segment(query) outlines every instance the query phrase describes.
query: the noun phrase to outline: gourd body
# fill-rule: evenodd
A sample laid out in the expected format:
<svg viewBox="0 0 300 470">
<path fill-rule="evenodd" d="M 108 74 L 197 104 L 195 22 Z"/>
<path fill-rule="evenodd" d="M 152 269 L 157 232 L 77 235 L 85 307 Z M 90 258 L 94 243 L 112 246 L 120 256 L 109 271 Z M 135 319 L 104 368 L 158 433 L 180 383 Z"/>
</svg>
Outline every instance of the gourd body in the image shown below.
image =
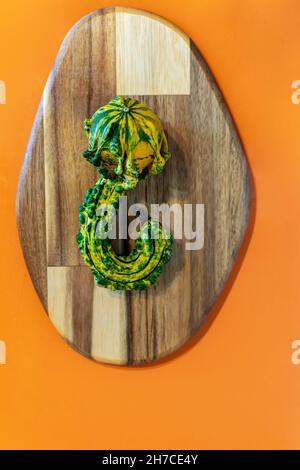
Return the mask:
<svg viewBox="0 0 300 470">
<path fill-rule="evenodd" d="M 108 236 L 119 201 L 120 196 L 135 188 L 139 181 L 161 172 L 170 156 L 167 140 L 159 120 L 146 104 L 128 98 L 116 97 L 107 105 L 99 109 L 92 118 L 85 121 L 85 131 L 89 139 L 89 146 L 83 155 L 88 161 L 97 167 L 101 176 L 93 188 L 88 190 L 79 211 L 80 231 L 77 236 L 77 242 L 86 264 L 90 267 L 98 285 L 115 290 L 127 290 L 144 289 L 155 283 L 163 268 L 172 255 L 172 237 L 158 222 L 150 219 L 142 225 L 134 247 L 128 255 L 117 255 Z"/>
</svg>

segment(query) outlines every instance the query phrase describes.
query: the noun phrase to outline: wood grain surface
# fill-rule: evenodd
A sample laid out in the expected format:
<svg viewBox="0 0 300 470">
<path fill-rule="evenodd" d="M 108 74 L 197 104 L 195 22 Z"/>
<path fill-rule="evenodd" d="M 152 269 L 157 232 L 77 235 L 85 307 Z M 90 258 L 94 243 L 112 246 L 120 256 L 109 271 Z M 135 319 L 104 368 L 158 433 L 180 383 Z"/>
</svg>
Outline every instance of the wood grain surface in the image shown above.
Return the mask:
<svg viewBox="0 0 300 470">
<path fill-rule="evenodd" d="M 20 238 L 27 266 L 40 299 L 58 331 L 76 350 L 95 360 L 118 364 L 141 364 L 159 359 L 176 350 L 194 334 L 220 294 L 231 271 L 248 224 L 250 201 L 249 173 L 241 144 L 224 100 L 206 64 L 195 46 L 186 35 L 165 20 L 142 11 L 119 8 L 95 11 L 75 25 L 65 39 L 49 78 L 30 138 L 20 179 L 17 201 L 17 218 Z M 87 188 L 95 184 L 98 172 L 80 156 L 88 145 L 83 130 L 83 120 L 120 93 L 146 102 L 161 119 L 169 141 L 172 156 L 163 173 L 139 184 L 129 195 L 129 202 L 196 204 L 204 204 L 205 218 L 204 247 L 197 251 L 186 251 L 185 240 L 175 240 L 173 256 L 155 286 L 140 292 L 113 292 L 95 285 L 91 272 L 84 264 L 74 238 L 79 229 L 78 210 Z"/>
</svg>

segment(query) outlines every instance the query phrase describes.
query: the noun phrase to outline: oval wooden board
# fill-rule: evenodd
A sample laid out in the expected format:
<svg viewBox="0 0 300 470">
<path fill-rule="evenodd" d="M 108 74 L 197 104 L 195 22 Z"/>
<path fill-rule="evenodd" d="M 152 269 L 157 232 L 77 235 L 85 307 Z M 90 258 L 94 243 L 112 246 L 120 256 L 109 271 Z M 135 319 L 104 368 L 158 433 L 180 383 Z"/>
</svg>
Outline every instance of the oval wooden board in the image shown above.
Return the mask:
<svg viewBox="0 0 300 470">
<path fill-rule="evenodd" d="M 120 364 L 141 364 L 161 358 L 176 350 L 195 333 L 222 290 L 233 265 L 248 223 L 250 201 L 249 174 L 242 148 L 229 112 L 208 68 L 196 47 L 186 35 L 163 19 L 139 10 L 113 8 L 93 12 L 74 26 L 64 41 L 44 91 L 43 97 L 30 138 L 20 179 L 17 201 L 17 219 L 22 248 L 32 280 L 42 302 L 57 330 L 77 351 L 98 361 Z M 204 249 L 189 252 L 185 248 L 186 240 L 175 240 L 174 255 L 155 285 L 144 292 L 114 292 L 95 286 L 90 270 L 84 264 L 75 241 L 78 225 L 78 210 L 87 188 L 93 186 L 97 179 L 97 171 L 80 156 L 87 145 L 82 122 L 118 93 L 147 102 L 162 121 L 169 141 L 172 156 L 163 173 L 140 185 L 130 196 L 130 201 L 152 203 L 201 203 L 205 205 L 205 234 Z"/>
</svg>

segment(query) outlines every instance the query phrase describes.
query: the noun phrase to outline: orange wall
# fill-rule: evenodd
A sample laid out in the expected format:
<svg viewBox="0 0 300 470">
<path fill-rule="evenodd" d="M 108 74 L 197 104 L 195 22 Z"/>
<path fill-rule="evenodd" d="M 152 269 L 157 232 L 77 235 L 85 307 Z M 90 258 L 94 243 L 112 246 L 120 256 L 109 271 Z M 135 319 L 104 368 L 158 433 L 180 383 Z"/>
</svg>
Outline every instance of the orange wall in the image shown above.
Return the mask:
<svg viewBox="0 0 300 470">
<path fill-rule="evenodd" d="M 200 335 L 182 353 L 159 365 L 132 369 L 101 365 L 86 360 L 65 344 L 47 318 L 36 295 L 25 267 L 18 239 L 15 218 L 15 201 L 18 178 L 31 127 L 44 85 L 61 42 L 67 32 L 80 17 L 96 8 L 113 5 L 115 1 L 71 0 L 1 0 L 0 33 L 0 79 L 7 83 L 7 105 L 0 105 L 0 214 L 1 218 L 0 249 L 0 338 L 7 343 L 7 365 L 0 366 L 0 448 L 300 448 L 299 422 L 300 416 L 300 366 L 291 365 L 291 342 L 300 337 L 300 107 L 291 103 L 291 82 L 300 78 L 300 1 L 294 0 L 118 0 L 117 4 L 147 9 L 163 16 L 180 26 L 198 45 L 216 77 L 235 119 L 247 153 L 255 182 L 256 208 L 253 213 L 254 225 L 248 248 L 232 289 L 204 336 Z"/>
</svg>

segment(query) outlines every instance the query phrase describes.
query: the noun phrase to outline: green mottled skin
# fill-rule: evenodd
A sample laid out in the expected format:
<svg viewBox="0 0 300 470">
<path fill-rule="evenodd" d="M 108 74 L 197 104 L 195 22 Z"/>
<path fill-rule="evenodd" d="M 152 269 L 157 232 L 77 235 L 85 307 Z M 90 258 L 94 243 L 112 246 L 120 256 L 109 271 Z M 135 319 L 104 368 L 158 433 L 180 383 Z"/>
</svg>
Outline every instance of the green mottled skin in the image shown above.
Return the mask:
<svg viewBox="0 0 300 470">
<path fill-rule="evenodd" d="M 111 210 L 99 211 L 105 204 L 118 208 L 120 196 L 125 195 L 126 191 L 134 189 L 140 180 L 161 172 L 170 156 L 167 141 L 159 119 L 145 104 L 131 99 L 125 99 L 119 96 L 97 111 L 92 118 L 85 121 L 85 131 L 89 140 L 89 148 L 83 155 L 88 161 L 96 166 L 101 176 L 93 188 L 87 190 L 84 201 L 79 210 L 80 231 L 77 236 L 77 242 L 84 260 L 91 270 L 96 280 L 97 284 L 114 290 L 139 290 L 144 289 L 155 283 L 164 266 L 169 260 L 172 254 L 172 239 L 164 230 L 159 222 L 150 219 L 140 228 L 140 235 L 129 255 L 117 255 L 113 249 L 111 241 L 107 238 L 103 240 L 99 235 L 99 228 L 104 224 L 105 230 L 109 231 L 113 214 Z M 151 239 L 150 233 L 157 235 Z"/>
</svg>

